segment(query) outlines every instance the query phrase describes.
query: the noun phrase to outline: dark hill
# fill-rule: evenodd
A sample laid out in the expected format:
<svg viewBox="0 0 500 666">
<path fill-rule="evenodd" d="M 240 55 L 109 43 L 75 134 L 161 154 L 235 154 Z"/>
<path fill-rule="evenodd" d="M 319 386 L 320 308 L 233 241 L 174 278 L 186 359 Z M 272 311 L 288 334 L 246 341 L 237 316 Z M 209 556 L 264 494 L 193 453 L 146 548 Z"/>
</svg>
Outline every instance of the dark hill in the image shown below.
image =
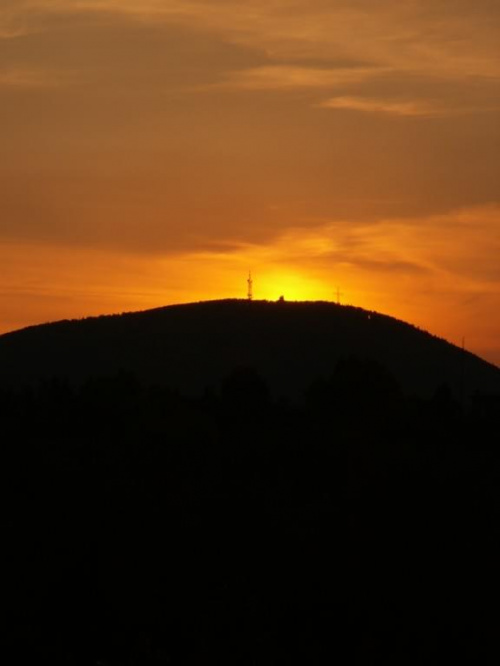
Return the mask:
<svg viewBox="0 0 500 666">
<path fill-rule="evenodd" d="M 224 300 L 172 306 L 140 312 L 59 322 L 32 327 L 0 336 L 0 382 L 5 385 L 31 384 L 57 377 L 67 378 L 71 383 L 79 384 L 90 377 L 110 375 L 120 371 L 132 372 L 144 383 L 159 383 L 188 394 L 198 394 L 208 387 L 218 389 L 223 379 L 239 366 L 251 366 L 267 381 L 274 395 L 299 398 L 314 379 L 329 376 L 340 358 L 354 356 L 376 360 L 388 369 L 406 392 L 428 397 L 442 384 L 448 384 L 457 396 L 477 391 L 500 393 L 500 370 L 474 355 L 410 325 L 390 317 L 358 308 L 323 302 L 280 302 Z"/>
<path fill-rule="evenodd" d="M 6 649 L 22 664 L 134 666 L 206 664 L 250 666 L 256 664 L 426 664 L 432 662 L 499 663 L 500 459 L 500 398 L 485 393 L 500 390 L 500 370 L 449 344 L 390 317 L 328 303 L 282 303 L 223 301 L 169 307 L 145 312 L 47 324 L 0 336 L 0 376 L 6 384 L 42 383 L 37 390 L 0 390 L 2 489 L 4 493 L 2 602 L 7 614 Z M 466 395 L 483 390 L 461 409 L 442 382 L 460 390 L 462 376 Z M 299 398 L 306 390 L 304 401 L 277 400 L 280 394 Z M 421 393 L 422 398 L 401 394 L 391 373 L 407 393 Z M 60 375 L 76 384 L 49 380 Z"/>
</svg>

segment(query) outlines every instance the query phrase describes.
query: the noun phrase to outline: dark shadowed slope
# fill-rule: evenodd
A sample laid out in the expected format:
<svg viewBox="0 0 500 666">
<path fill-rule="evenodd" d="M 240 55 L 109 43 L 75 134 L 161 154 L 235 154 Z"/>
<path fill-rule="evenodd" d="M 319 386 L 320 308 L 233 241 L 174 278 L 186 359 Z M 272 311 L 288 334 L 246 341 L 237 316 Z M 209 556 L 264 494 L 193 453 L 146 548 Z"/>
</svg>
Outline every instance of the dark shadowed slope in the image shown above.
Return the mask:
<svg viewBox="0 0 500 666">
<path fill-rule="evenodd" d="M 91 376 L 109 375 L 122 370 L 133 372 L 142 381 L 160 383 L 187 393 L 198 393 L 208 387 L 217 389 L 230 372 L 240 366 L 250 366 L 257 370 L 268 383 L 274 394 L 298 398 L 316 377 L 330 376 L 339 358 L 353 356 L 376 359 L 392 373 L 406 392 L 429 396 L 444 382 L 459 396 L 461 392 L 466 396 L 477 390 L 500 393 L 500 369 L 457 347 L 396 319 L 357 308 L 322 302 L 300 302 L 280 303 L 256 301 L 225 300 L 172 306 L 141 312 L 45 324 L 0 336 L 0 383 L 17 385 L 60 377 L 78 383 Z"/>
</svg>

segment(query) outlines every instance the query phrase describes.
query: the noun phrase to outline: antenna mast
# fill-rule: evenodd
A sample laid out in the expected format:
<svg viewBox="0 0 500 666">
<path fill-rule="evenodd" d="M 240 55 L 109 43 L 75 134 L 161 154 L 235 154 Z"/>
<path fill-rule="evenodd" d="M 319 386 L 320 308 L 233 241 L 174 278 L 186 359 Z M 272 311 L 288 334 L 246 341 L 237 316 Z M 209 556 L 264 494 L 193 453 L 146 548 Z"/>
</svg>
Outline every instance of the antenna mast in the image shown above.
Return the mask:
<svg viewBox="0 0 500 666">
<path fill-rule="evenodd" d="M 253 300 L 253 279 L 252 281 L 251 271 L 249 271 L 247 282 L 248 285 L 247 298 L 249 301 Z"/>
</svg>

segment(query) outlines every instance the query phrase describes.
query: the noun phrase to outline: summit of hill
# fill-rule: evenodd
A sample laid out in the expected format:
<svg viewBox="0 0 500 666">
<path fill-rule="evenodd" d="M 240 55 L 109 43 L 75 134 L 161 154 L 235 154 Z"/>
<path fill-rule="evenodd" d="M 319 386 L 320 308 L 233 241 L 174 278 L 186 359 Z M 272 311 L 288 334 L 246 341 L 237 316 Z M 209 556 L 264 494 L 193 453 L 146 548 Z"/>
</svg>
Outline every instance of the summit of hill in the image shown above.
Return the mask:
<svg viewBox="0 0 500 666">
<path fill-rule="evenodd" d="M 107 376 L 120 372 L 133 373 L 142 383 L 163 385 L 187 395 L 197 395 L 206 390 L 218 390 L 225 377 L 238 368 L 250 368 L 260 374 L 275 397 L 300 399 L 313 381 L 330 376 L 340 360 L 353 357 L 375 361 L 386 369 L 406 393 L 429 397 L 439 386 L 447 385 L 457 397 L 470 395 L 477 391 L 500 394 L 500 369 L 469 352 L 400 320 L 361 308 L 328 302 L 278 302 L 229 299 L 167 306 L 144 311 L 62 321 L 30 327 L 0 336 L 0 384 L 9 386 L 30 385 L 60 378 L 78 386 L 92 377 Z"/>
</svg>

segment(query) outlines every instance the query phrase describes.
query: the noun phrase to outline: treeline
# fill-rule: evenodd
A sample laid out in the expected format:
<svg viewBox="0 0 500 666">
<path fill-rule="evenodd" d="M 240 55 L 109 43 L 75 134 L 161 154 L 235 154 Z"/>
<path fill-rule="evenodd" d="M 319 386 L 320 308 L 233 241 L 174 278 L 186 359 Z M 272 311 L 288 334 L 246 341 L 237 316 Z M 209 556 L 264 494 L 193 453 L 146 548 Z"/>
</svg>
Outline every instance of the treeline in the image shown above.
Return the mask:
<svg viewBox="0 0 500 666">
<path fill-rule="evenodd" d="M 429 401 L 405 396 L 389 373 L 374 361 L 351 358 L 342 360 L 331 374 L 311 385 L 300 404 L 274 399 L 257 370 L 236 368 L 219 387 L 189 398 L 163 386 L 144 386 L 130 373 L 91 379 L 77 389 L 58 379 L 31 389 L 1 393 L 2 451 L 6 514 L 4 537 L 6 555 L 4 602 L 9 620 L 9 642 L 20 663 L 83 664 L 281 664 L 297 660 L 314 664 L 337 658 L 345 663 L 426 663 L 455 655 L 488 663 L 496 642 L 498 624 L 496 571 L 500 554 L 499 397 L 479 395 L 461 405 L 443 385 Z"/>
<path fill-rule="evenodd" d="M 428 397 L 439 384 L 447 383 L 456 395 L 475 391 L 500 392 L 500 370 L 470 353 L 395 319 L 357 308 L 329 303 L 278 303 L 235 301 L 219 301 L 162 308 L 145 312 L 61 322 L 34 327 L 0 336 L 0 389 L 5 386 L 36 385 L 39 379 L 65 375 L 71 385 L 81 385 L 93 377 L 116 376 L 121 369 L 133 373 L 144 386 L 166 383 L 190 395 L 199 395 L 207 385 L 219 386 L 232 369 L 241 364 L 258 368 L 270 383 L 274 395 L 285 395 L 298 402 L 305 389 L 326 368 L 330 372 L 344 356 L 376 359 L 391 371 L 405 392 Z"/>
</svg>

